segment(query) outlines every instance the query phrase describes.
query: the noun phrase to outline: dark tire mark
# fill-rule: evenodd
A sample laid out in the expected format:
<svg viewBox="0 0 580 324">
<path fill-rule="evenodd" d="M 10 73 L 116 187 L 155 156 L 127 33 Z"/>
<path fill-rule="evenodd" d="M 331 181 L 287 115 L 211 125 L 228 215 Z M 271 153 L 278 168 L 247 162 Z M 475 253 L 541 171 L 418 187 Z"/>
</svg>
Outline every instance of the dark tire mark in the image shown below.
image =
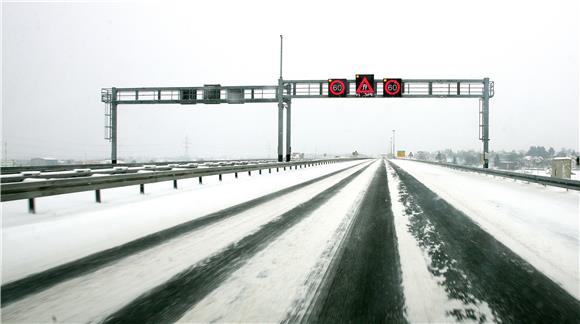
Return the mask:
<svg viewBox="0 0 580 324">
<path fill-rule="evenodd" d="M 322 291 L 305 319 L 306 322 L 337 323 L 395 323 L 406 322 L 404 315 L 404 300 L 397 240 L 396 236 L 385 167 L 381 165 L 376 172 L 348 235 L 345 238 L 344 245 L 337 255 L 336 263 L 332 265 L 331 274 L 323 284 Z"/>
<path fill-rule="evenodd" d="M 287 188 L 219 211 L 175 226 L 143 237 L 121 245 L 79 259 L 6 284 L 1 287 L 1 307 L 5 306 L 29 295 L 47 289 L 60 283 L 100 269 L 121 259 L 146 250 L 190 232 L 223 220 L 279 197 L 290 193 L 345 171 L 366 162 L 363 162 Z"/>
<path fill-rule="evenodd" d="M 407 213 L 411 218 L 410 232 L 417 238 L 421 248 L 428 251 L 432 260 L 430 270 L 433 274 L 444 278 L 442 283 L 449 297 L 463 301 L 466 309 L 455 309 L 447 313 L 457 320 L 469 319 L 483 321 L 492 320 L 476 316 L 478 311 L 469 306 L 476 304 L 478 300 L 487 302 L 497 320 L 510 323 L 580 323 L 580 302 L 562 288 L 475 224 L 470 218 L 446 202 L 409 174 L 391 163 L 406 190 L 402 194 L 403 203 L 408 206 Z M 427 221 L 433 229 L 427 233 L 423 231 Z M 428 246 L 437 246 L 430 250 Z M 410 205 L 404 200 L 411 200 Z"/>
<path fill-rule="evenodd" d="M 265 248 L 280 235 L 297 223 L 311 214 L 320 206 L 331 198 L 367 168 L 367 165 L 314 197 L 308 201 L 283 214 L 278 218 L 263 226 L 257 231 L 232 244 L 216 254 L 182 272 L 163 284 L 144 294 L 104 320 L 104 323 L 164 323 L 176 321 L 193 306 L 213 290 L 254 255 Z"/>
</svg>

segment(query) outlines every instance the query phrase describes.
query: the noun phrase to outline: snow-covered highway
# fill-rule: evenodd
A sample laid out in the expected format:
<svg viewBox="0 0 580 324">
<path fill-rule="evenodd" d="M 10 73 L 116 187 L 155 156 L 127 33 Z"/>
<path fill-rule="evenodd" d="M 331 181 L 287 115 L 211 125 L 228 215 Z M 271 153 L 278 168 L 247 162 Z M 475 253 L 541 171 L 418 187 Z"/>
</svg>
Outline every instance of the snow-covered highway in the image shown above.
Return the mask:
<svg viewBox="0 0 580 324">
<path fill-rule="evenodd" d="M 157 184 L 146 197 L 130 198 L 121 192 L 106 206 L 85 206 L 78 200 L 70 206 L 62 203 L 65 196 L 49 198 L 47 213 L 33 216 L 18 213 L 17 202 L 3 203 L 2 321 L 8 323 L 50 322 L 156 323 L 163 322 L 501 322 L 576 322 L 580 316 L 578 289 L 578 193 L 503 180 L 407 161 L 366 160 L 345 162 L 285 172 L 193 185 L 170 193 Z"/>
</svg>

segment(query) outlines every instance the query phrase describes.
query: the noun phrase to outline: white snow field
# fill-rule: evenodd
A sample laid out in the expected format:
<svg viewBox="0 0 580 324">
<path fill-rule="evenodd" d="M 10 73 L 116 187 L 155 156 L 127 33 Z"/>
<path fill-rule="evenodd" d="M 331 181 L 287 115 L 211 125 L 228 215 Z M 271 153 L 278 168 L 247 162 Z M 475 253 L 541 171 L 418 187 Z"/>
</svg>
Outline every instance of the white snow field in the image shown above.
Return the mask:
<svg viewBox="0 0 580 324">
<path fill-rule="evenodd" d="M 413 176 L 446 201 L 464 213 L 482 228 L 536 268 L 561 286 L 577 299 L 580 299 L 579 255 L 580 245 L 579 233 L 580 203 L 580 193 L 576 191 L 530 183 L 515 181 L 505 178 L 488 176 L 483 174 L 461 171 L 414 161 L 396 159 L 391 161 Z"/>
<path fill-rule="evenodd" d="M 318 177 L 362 162 L 353 161 L 298 169 L 269 173 L 266 169 L 260 176 L 256 171 L 250 176 L 242 172 L 236 180 L 233 174 L 224 176 L 224 182 L 219 182 L 217 176 L 205 177 L 203 185 L 198 185 L 196 178 L 179 181 L 179 190 L 174 190 L 170 181 L 145 186 L 147 194 L 140 196 L 138 186 L 102 190 L 103 204 L 94 204 L 94 192 L 86 192 L 48 197 L 37 199 L 38 214 L 32 215 L 27 213 L 26 201 L 22 200 L 2 203 L 2 284 L 16 280 L 27 276 L 133 240 L 158 231 L 223 209 Z"/>
<path fill-rule="evenodd" d="M 260 229 L 260 227 L 294 207 L 304 202 L 367 165 L 368 161 L 356 167 L 277 198 L 211 225 L 196 230 L 147 250 L 135 254 L 88 274 L 61 283 L 2 308 L 3 320 L 7 322 L 50 322 L 54 316 L 58 321 L 71 322 L 98 322 L 147 291 L 165 282 L 176 274 Z M 292 181 L 283 181 L 284 175 L 280 174 L 269 179 L 257 177 L 247 180 L 245 184 L 233 182 L 214 186 L 212 194 L 218 195 L 213 200 L 203 195 L 204 191 L 211 189 L 184 192 L 129 204 L 133 209 L 133 213 L 141 213 L 132 218 L 134 223 L 154 212 L 160 212 L 162 208 L 154 208 L 158 204 L 171 203 L 181 207 L 165 212 L 164 217 L 172 219 L 171 223 L 162 223 L 164 227 L 209 213 L 195 212 L 199 208 L 212 209 L 222 209 L 237 202 L 223 195 L 235 190 L 246 193 L 237 198 L 245 201 L 255 197 L 249 194 L 268 193 L 251 188 L 260 186 L 259 181 L 266 187 L 270 182 L 279 180 L 287 185 Z M 319 168 L 303 169 L 288 176 L 305 180 L 356 164 L 349 162 Z M 328 240 L 333 233 L 332 229 L 337 227 L 344 215 L 349 215 L 350 206 L 346 206 L 341 218 L 338 212 L 335 218 L 317 218 L 321 224 L 310 224 L 318 227 Z M 181 219 L 176 216 L 183 207 L 190 211 L 189 218 Z M 280 284 L 288 289 L 296 289 L 295 281 L 287 283 L 280 279 Z M 120 218 L 125 216 L 131 218 L 132 214 L 119 206 L 124 213 L 115 215 Z M 310 270 L 313 265 L 309 263 L 305 265 L 298 264 L 303 271 Z M 91 231 L 91 227 L 79 226 L 77 230 Z M 106 214 L 98 216 L 88 214 L 97 219 L 106 218 Z M 83 247 L 83 251 L 93 250 L 95 246 Z M 104 223 L 96 222 L 94 226 L 102 226 L 109 229 Z M 305 276 L 297 273 L 297 280 L 304 280 Z M 37 252 L 39 247 L 29 246 L 32 252 Z M 291 244 L 282 238 L 282 242 L 273 244 Z M 322 249 L 311 244 L 308 248 Z M 271 191 L 281 188 L 270 186 Z M 319 254 L 310 257 L 315 261 Z M 222 200 L 227 201 L 225 205 L 219 204 Z M 267 270 L 265 263 L 259 266 Z M 45 264 L 51 258 L 45 257 Z M 25 226 L 9 227 L 17 229 Z M 331 209 L 336 213 L 338 207 Z M 108 217 L 106 221 L 114 221 Z M 155 230 L 151 226 L 148 231 Z M 68 250 L 75 250 L 74 246 Z M 12 273 L 19 273 L 15 269 Z M 366 182 L 362 186 L 366 188 Z"/>
</svg>

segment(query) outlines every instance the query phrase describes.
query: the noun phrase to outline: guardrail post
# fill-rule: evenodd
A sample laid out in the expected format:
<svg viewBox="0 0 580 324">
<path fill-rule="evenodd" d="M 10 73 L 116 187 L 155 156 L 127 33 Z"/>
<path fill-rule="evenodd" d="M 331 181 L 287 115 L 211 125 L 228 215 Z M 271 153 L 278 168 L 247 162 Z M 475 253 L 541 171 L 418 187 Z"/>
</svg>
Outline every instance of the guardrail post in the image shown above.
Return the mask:
<svg viewBox="0 0 580 324">
<path fill-rule="evenodd" d="M 178 189 L 177 180 L 175 180 L 177 179 L 173 180 L 173 187 L 174 189 Z"/>
<path fill-rule="evenodd" d="M 35 214 L 35 203 L 34 198 L 29 198 L 28 201 L 28 212 L 32 214 Z"/>
<path fill-rule="evenodd" d="M 144 184 L 140 184 L 140 194 L 144 194 L 145 193 L 145 189 Z"/>
<path fill-rule="evenodd" d="M 95 191 L 95 199 L 96 203 L 101 203 L 101 197 L 100 190 L 98 189 L 96 190 Z"/>
</svg>

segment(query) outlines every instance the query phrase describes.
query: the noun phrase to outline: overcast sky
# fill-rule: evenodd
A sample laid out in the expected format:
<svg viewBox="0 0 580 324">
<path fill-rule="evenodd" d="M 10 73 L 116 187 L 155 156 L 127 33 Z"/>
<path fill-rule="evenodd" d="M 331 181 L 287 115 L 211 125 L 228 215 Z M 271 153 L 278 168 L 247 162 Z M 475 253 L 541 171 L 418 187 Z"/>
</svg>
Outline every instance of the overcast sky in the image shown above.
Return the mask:
<svg viewBox="0 0 580 324">
<path fill-rule="evenodd" d="M 490 149 L 497 150 L 525 149 L 532 145 L 579 148 L 579 51 L 579 1 L 358 1 L 266 1 L 132 2 L 3 2 L 2 9 L 2 136 L 10 159 L 40 156 L 63 158 L 108 158 L 110 144 L 104 140 L 104 104 L 99 101 L 101 87 L 172 86 L 197 86 L 214 83 L 225 85 L 276 85 L 279 71 L 279 35 L 284 33 L 284 79 L 354 78 L 355 73 L 375 74 L 375 78 L 491 78 L 495 83 L 496 96 L 490 100 Z M 395 129 L 398 150 L 482 149 L 478 136 L 478 99 L 295 99 L 292 105 L 292 151 L 312 153 L 338 153 L 355 151 L 373 154 L 388 151 L 391 131 Z M 240 105 L 186 105 L 119 106 L 119 157 L 178 157 L 184 154 L 186 136 L 189 142 L 188 152 L 191 157 L 274 157 L 277 149 L 277 104 L 248 104 Z"/>
</svg>

